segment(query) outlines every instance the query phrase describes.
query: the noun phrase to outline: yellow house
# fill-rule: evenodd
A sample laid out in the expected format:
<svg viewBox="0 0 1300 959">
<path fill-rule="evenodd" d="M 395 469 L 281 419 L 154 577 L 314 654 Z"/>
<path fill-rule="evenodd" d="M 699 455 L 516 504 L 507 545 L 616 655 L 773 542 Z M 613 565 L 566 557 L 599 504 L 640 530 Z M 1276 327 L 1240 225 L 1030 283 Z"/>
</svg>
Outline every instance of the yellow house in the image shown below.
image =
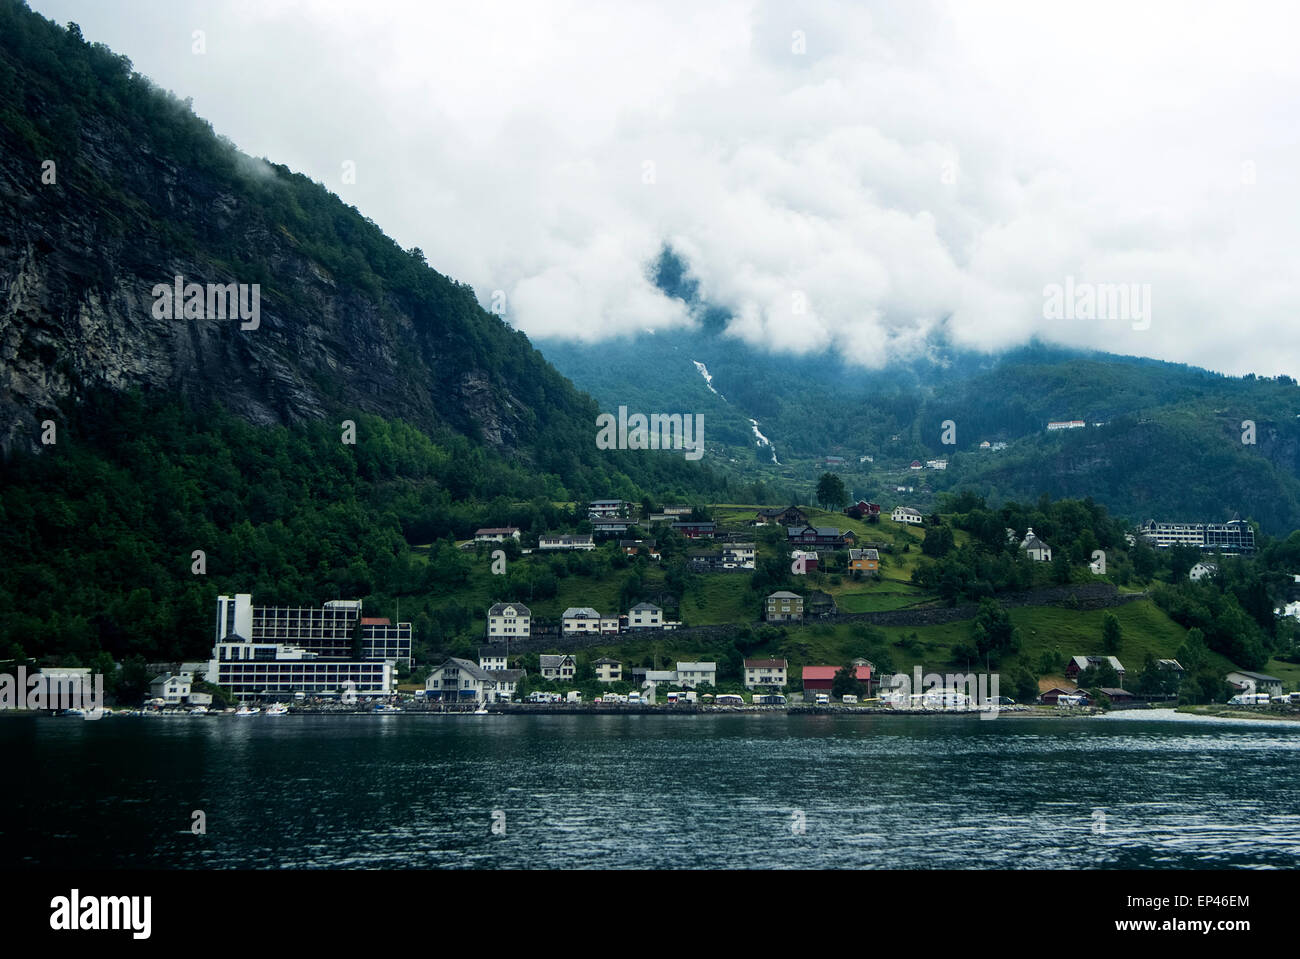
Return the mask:
<svg viewBox="0 0 1300 959">
<path fill-rule="evenodd" d="M 877 550 L 868 548 L 858 549 L 849 549 L 849 571 L 876 572 L 879 568 L 879 555 Z"/>
</svg>

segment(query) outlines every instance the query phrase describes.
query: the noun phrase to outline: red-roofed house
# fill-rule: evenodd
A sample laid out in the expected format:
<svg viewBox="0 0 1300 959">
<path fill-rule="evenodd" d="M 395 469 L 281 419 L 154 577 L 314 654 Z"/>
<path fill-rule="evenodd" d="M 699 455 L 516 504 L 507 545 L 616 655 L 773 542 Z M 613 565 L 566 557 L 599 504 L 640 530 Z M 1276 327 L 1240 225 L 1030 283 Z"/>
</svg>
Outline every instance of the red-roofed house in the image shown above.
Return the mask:
<svg viewBox="0 0 1300 959">
<path fill-rule="evenodd" d="M 805 666 L 802 670 L 803 689 L 806 697 L 810 694 L 827 693 L 831 692 L 835 675 L 843 666 Z M 869 663 L 856 664 L 855 671 L 855 676 L 861 682 L 870 686 L 872 669 Z"/>
</svg>

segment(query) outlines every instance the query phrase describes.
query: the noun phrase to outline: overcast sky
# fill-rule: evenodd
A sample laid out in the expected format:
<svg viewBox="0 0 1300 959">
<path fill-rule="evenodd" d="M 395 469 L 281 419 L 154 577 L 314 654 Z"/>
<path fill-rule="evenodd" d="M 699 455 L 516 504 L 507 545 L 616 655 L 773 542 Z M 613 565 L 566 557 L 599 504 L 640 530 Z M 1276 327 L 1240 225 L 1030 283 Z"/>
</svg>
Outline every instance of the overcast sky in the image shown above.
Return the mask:
<svg viewBox="0 0 1300 959">
<path fill-rule="evenodd" d="M 680 303 L 664 298 L 646 278 L 647 265 L 666 241 L 687 257 L 704 297 L 734 311 L 732 333 L 781 351 L 835 349 L 868 366 L 917 348 L 940 327 L 961 345 L 993 350 L 1040 336 L 1063 343 L 1187 362 L 1231 373 L 1300 374 L 1300 188 L 1299 5 L 1291 3 L 1099 2 L 684 2 L 307 2 L 303 0 L 30 0 L 33 8 L 130 57 L 138 70 L 183 98 L 240 148 L 304 172 L 355 205 L 403 245 L 422 247 L 432 266 L 475 287 L 485 307 L 502 291 L 508 320 L 531 335 L 594 339 L 691 323 Z M 1045 287 L 1080 284 L 1149 284 L 1151 317 L 1094 319 L 1045 319 Z M 194 53 L 196 29 L 204 31 L 205 53 Z"/>
</svg>

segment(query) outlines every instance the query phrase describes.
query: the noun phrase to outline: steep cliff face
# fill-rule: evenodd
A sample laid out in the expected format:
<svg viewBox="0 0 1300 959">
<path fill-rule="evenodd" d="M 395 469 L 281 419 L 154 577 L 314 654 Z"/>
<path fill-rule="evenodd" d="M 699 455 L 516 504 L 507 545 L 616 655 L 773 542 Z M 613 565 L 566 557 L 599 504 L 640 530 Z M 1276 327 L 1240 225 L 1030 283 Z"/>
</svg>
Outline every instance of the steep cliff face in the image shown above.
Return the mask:
<svg viewBox="0 0 1300 959">
<path fill-rule="evenodd" d="M 174 100 L 131 73 L 127 62 L 43 20 L 12 0 L 0 0 L 0 410 L 0 448 L 39 447 L 39 423 L 96 387 L 170 391 L 219 401 L 255 424 L 278 424 L 363 411 L 409 420 L 427 430 L 449 426 L 503 452 L 529 454 L 541 421 L 589 419 L 595 407 L 550 368 L 522 337 L 479 308 L 470 290 L 428 269 L 418 253 L 404 253 L 367 220 L 316 183 L 238 153 Z M 173 284 L 176 276 L 201 284 L 258 284 L 257 325 L 237 319 L 158 317 L 154 287 Z"/>
</svg>

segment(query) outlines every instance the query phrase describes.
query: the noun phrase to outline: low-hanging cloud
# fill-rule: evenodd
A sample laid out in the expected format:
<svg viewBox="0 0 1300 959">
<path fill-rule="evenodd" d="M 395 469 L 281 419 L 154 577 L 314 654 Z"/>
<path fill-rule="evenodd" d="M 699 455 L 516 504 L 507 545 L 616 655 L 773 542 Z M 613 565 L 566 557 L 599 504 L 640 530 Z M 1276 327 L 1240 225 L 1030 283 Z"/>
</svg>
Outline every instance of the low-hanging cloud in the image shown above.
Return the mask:
<svg viewBox="0 0 1300 959">
<path fill-rule="evenodd" d="M 1295 260 L 1297 65 L 1289 44 L 1300 16 L 1287 4 L 1097 3 L 1073 10 L 1034 3 L 553 3 L 537 4 L 311 3 L 294 0 L 141 2 L 128 20 L 87 0 L 32 0 L 35 8 L 130 56 L 141 71 L 184 97 L 243 149 L 286 164 L 322 181 L 441 271 L 473 284 L 485 305 L 502 293 L 509 322 L 533 336 L 588 340 L 691 325 L 690 311 L 654 287 L 647 267 L 666 243 L 686 260 L 703 299 L 730 312 L 730 334 L 781 352 L 834 351 L 872 367 L 920 350 L 940 331 L 955 345 L 995 351 L 1037 336 L 1062 343 L 1189 362 L 1229 372 L 1294 373 L 1300 357 Z M 1150 283 L 1153 313 L 1148 330 L 1117 319 L 1062 322 L 1044 316 L 1044 288 L 1070 277 L 1080 283 Z M 191 33 L 205 30 L 206 54 L 191 53 Z M 350 161 L 356 182 L 340 177 Z"/>
</svg>

